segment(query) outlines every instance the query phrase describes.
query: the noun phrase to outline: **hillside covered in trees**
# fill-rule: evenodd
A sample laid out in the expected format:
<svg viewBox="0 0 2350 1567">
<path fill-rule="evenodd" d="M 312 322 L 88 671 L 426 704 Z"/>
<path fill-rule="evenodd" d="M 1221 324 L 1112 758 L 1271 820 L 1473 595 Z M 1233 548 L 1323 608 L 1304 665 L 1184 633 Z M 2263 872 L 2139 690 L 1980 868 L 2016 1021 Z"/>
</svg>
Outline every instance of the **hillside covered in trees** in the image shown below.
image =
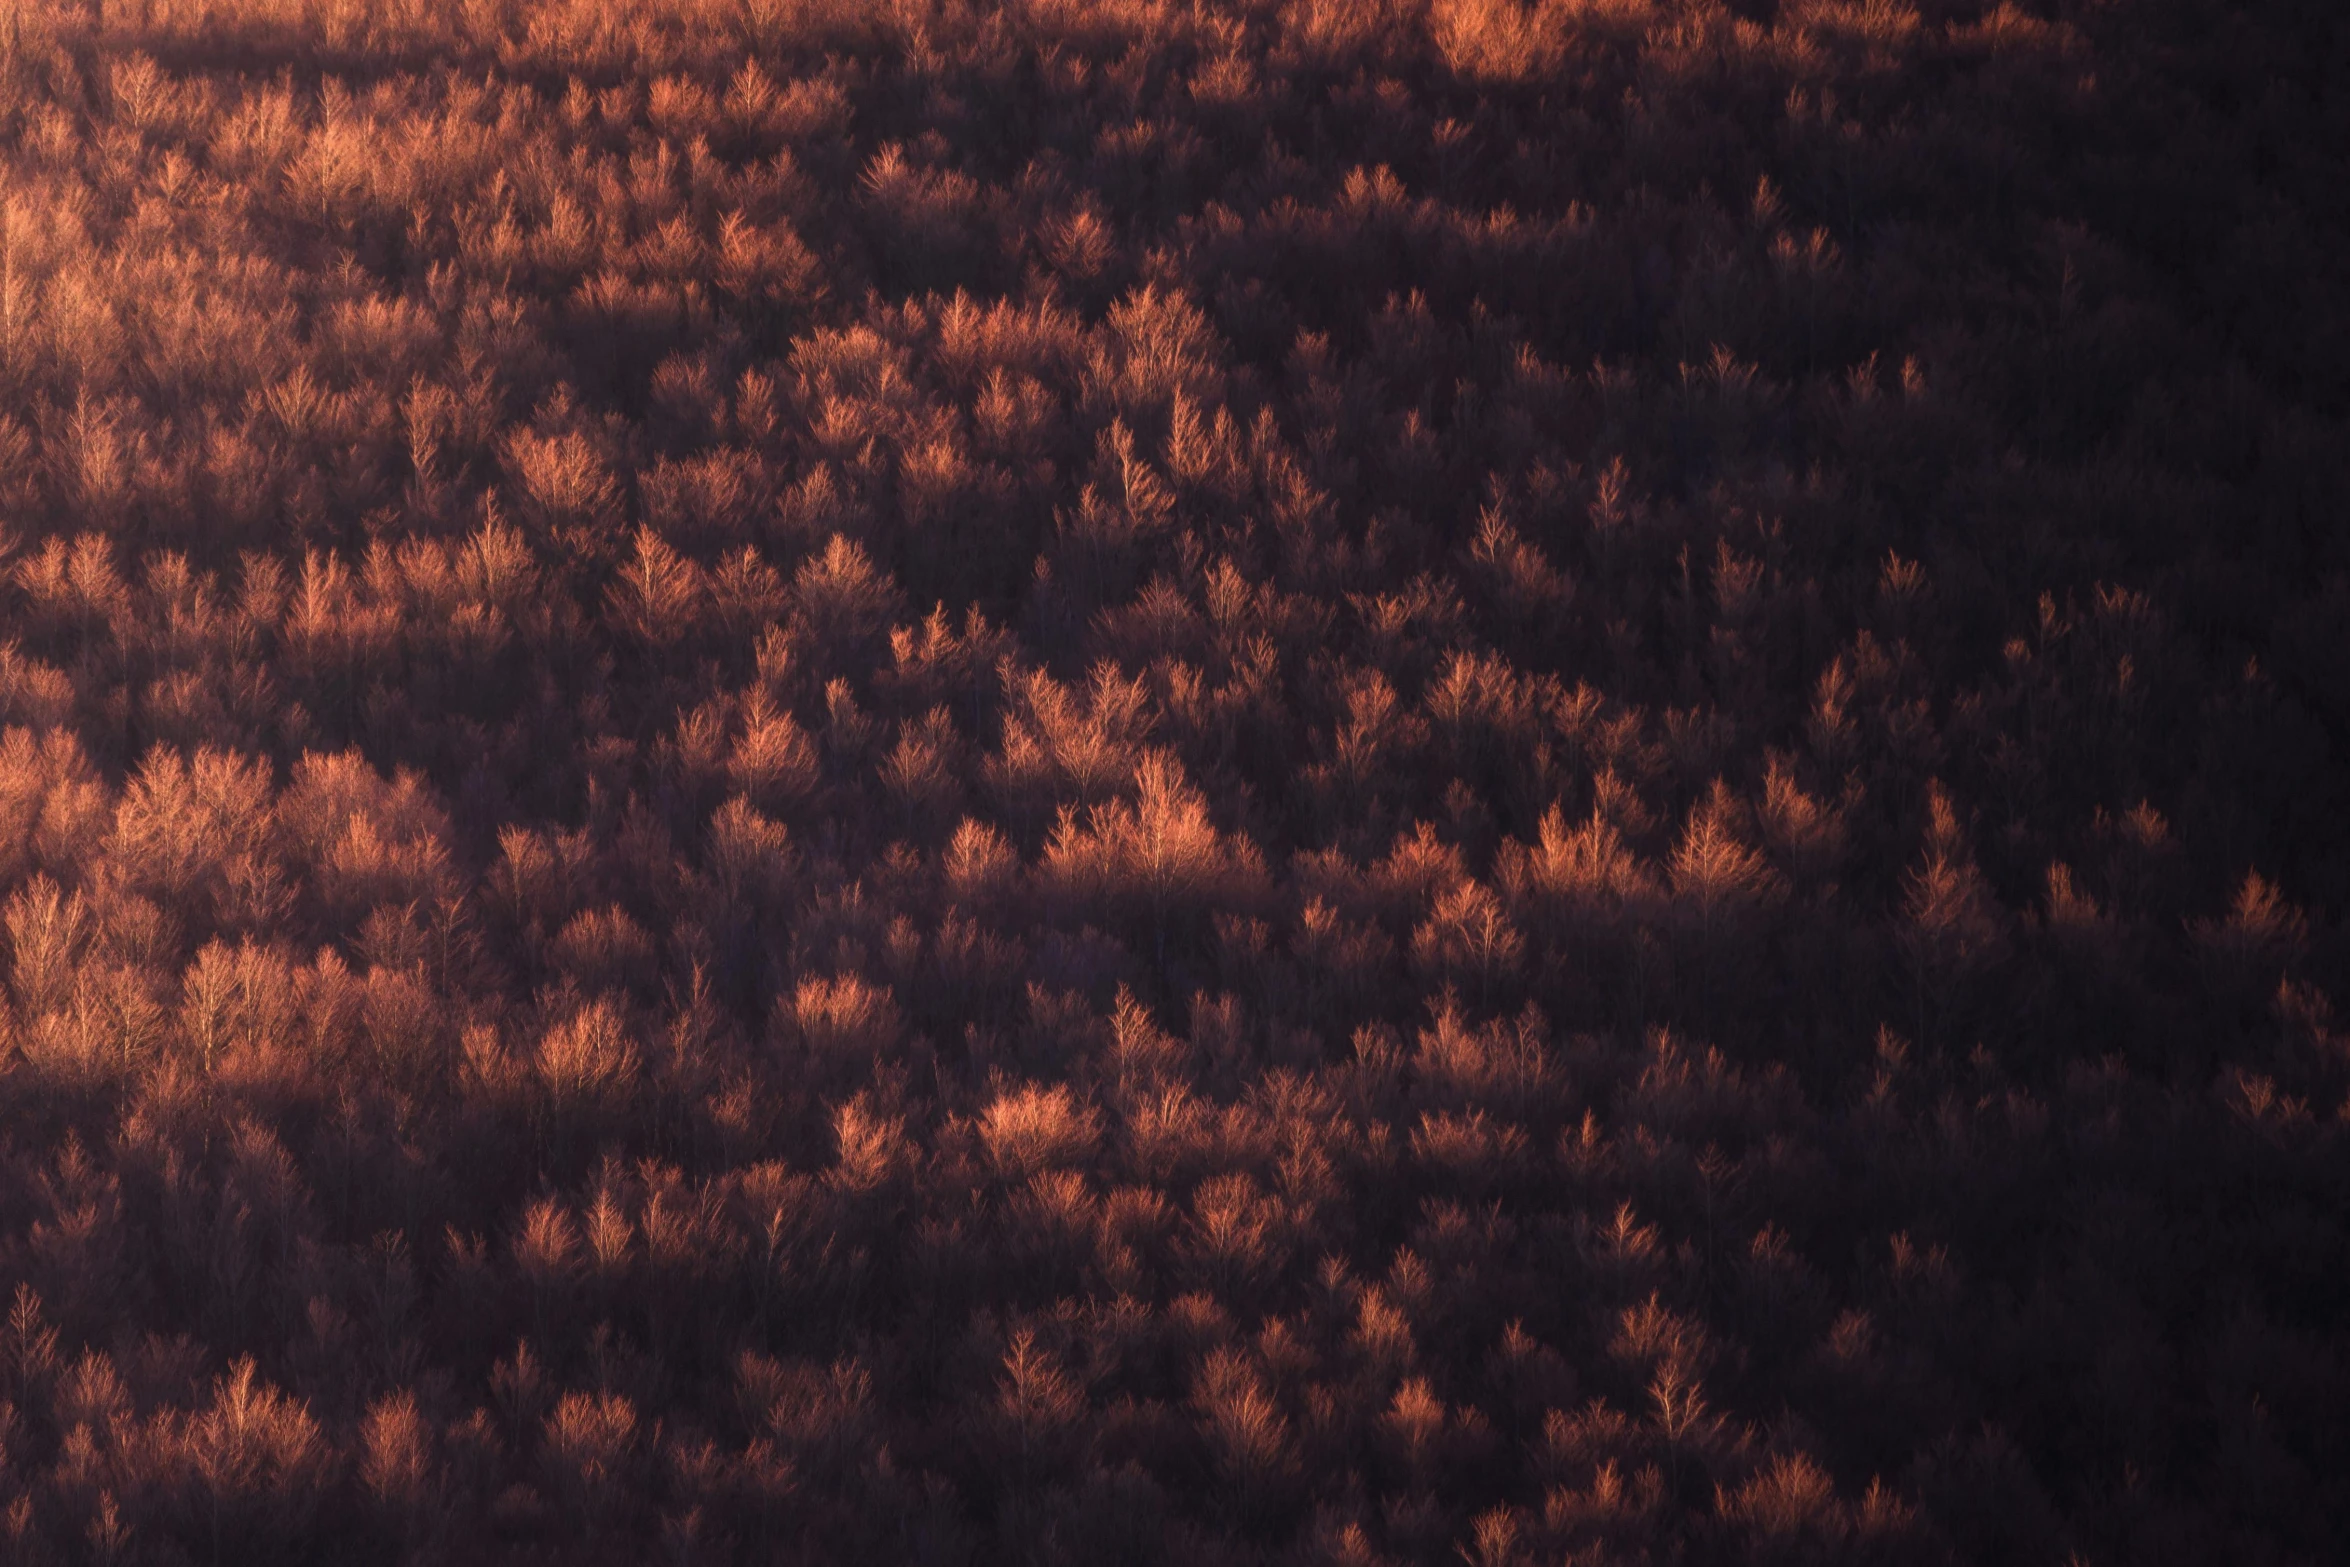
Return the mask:
<svg viewBox="0 0 2350 1567">
<path fill-rule="evenodd" d="M 2317 0 L 17 0 L 0 28 L 0 1554 L 23 1563 L 1321 1564 L 2324 1563 L 2350 1552 L 2350 1020 L 2350 27 Z"/>
</svg>

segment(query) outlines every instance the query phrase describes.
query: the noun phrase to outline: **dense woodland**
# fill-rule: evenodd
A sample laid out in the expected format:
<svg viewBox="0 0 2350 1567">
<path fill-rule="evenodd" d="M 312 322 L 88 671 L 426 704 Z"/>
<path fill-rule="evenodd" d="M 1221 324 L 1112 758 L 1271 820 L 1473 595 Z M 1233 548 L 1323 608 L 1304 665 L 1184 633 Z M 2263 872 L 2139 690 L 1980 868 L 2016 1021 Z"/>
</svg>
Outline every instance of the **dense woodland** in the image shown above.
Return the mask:
<svg viewBox="0 0 2350 1567">
<path fill-rule="evenodd" d="M 2321 1563 L 2350 1550 L 2350 1020 L 2350 30 L 2324 0 L 9 0 L 0 26 L 0 1543 L 15 1562 L 1243 1564 Z"/>
</svg>

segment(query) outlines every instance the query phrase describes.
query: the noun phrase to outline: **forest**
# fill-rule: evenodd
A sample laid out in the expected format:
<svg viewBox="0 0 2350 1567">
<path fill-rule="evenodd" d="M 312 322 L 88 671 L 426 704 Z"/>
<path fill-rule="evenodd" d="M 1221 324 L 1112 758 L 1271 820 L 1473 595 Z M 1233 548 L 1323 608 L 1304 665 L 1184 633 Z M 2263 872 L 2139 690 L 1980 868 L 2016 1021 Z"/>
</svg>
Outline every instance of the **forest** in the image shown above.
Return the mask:
<svg viewBox="0 0 2350 1567">
<path fill-rule="evenodd" d="M 1724 1567 L 1737 1563 L 2322 1565 L 2350 1543 L 2350 13 L 2299 0 L 4 0 L 0 57 L 0 1558 L 43 1564 L 933 1564 L 937 1567 Z"/>
</svg>

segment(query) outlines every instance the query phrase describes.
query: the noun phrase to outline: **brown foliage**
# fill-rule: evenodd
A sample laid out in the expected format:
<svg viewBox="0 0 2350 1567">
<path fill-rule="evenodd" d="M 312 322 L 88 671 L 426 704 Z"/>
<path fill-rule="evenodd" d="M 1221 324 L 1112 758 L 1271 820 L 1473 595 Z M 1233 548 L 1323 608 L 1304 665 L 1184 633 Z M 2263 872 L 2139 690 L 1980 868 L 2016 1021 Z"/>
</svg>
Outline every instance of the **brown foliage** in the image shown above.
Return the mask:
<svg viewBox="0 0 2350 1567">
<path fill-rule="evenodd" d="M 1745 0 L 511 0 L 22 2 L 0 13 L 0 1276 L 0 1547 L 27 1560 L 1537 1561 L 2340 1558 L 2342 1029 L 2343 787 L 2341 158 L 2314 7 L 2159 0 L 2068 7 Z"/>
</svg>

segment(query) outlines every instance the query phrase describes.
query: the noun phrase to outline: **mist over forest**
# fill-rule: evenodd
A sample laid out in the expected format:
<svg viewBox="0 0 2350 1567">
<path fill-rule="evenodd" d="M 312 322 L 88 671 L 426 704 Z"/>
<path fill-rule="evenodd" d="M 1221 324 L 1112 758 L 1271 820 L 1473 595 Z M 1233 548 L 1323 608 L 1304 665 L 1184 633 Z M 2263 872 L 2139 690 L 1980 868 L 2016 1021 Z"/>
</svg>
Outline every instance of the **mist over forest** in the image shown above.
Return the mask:
<svg viewBox="0 0 2350 1567">
<path fill-rule="evenodd" d="M 1705 1567 L 1740 1563 L 2320 1565 L 2350 1556 L 2350 270 L 2350 19 L 2316 0 L 5 0 L 0 56 L 0 1558 L 45 1564 L 936 1564 L 940 1567 Z"/>
</svg>

